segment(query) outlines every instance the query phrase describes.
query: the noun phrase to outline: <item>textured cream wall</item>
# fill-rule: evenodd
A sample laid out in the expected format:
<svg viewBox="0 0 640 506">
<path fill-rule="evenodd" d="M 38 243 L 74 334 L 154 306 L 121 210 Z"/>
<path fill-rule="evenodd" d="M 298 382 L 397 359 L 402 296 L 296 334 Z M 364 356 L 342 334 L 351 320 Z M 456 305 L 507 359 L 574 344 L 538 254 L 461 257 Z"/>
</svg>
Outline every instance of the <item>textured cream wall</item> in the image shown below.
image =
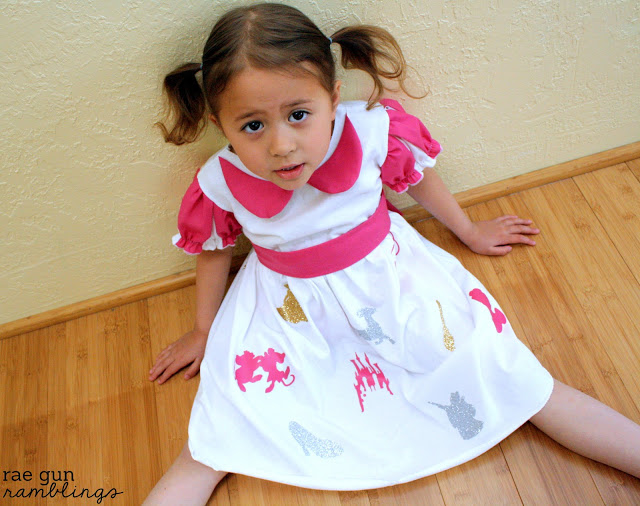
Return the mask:
<svg viewBox="0 0 640 506">
<path fill-rule="evenodd" d="M 11 0 L 0 4 L 0 36 L 2 71 L 0 78 L 1 143 L 0 222 L 4 243 L 0 255 L 0 324 L 194 267 L 194 261 L 171 246 L 179 203 L 197 165 L 223 143 L 212 133 L 196 145 L 180 148 L 165 145 L 151 125 L 160 117 L 162 76 L 183 60 L 199 61 L 202 45 L 216 17 L 231 4 L 207 0 L 145 0 L 117 2 L 68 0 L 64 2 Z M 357 21 L 383 25 L 398 37 L 409 61 L 432 90 L 423 101 L 406 101 L 406 108 L 423 119 L 444 147 L 438 170 L 454 192 L 640 140 L 640 6 L 636 0 L 563 1 L 517 0 L 444 1 L 292 0 L 327 32 Z M 358 99 L 367 89 L 365 80 L 346 75 L 345 97 Z"/>
</svg>

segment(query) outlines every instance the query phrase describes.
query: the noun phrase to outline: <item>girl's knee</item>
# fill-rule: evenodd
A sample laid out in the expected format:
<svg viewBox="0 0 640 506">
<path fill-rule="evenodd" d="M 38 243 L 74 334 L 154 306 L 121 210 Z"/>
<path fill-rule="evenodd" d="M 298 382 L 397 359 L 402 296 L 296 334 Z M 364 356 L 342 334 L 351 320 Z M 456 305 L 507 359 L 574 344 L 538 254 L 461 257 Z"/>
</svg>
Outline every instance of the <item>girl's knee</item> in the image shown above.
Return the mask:
<svg viewBox="0 0 640 506">
<path fill-rule="evenodd" d="M 194 459 L 191 454 L 187 440 L 177 460 L 182 465 L 188 466 L 195 471 L 197 467 L 198 472 L 205 473 L 210 475 L 214 478 L 216 483 L 220 481 L 227 473 L 223 471 L 218 471 Z"/>
<path fill-rule="evenodd" d="M 176 460 L 182 465 L 188 466 L 192 468 L 198 467 L 198 468 L 202 467 L 204 471 L 206 467 L 207 471 L 209 469 L 213 472 L 214 470 L 208 466 L 206 466 L 193 458 L 190 451 L 189 446 L 187 441 L 184 446 L 181 452 Z"/>
<path fill-rule="evenodd" d="M 187 461 L 191 461 L 196 462 L 193 458 L 190 451 L 189 446 L 187 441 L 183 447 L 183 448 L 179 456 L 179 459 Z"/>
</svg>

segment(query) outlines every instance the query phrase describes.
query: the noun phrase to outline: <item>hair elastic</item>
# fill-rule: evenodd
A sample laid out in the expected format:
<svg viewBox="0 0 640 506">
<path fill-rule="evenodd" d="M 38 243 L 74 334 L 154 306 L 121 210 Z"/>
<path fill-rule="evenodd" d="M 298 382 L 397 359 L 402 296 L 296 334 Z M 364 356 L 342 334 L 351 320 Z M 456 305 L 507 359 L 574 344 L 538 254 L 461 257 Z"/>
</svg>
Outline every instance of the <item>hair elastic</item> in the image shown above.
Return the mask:
<svg viewBox="0 0 640 506">
<path fill-rule="evenodd" d="M 203 66 L 201 62 L 199 69 L 201 72 L 203 68 Z"/>
<path fill-rule="evenodd" d="M 327 37 L 331 46 L 332 42 L 333 44 L 333 41 L 331 37 Z"/>
</svg>

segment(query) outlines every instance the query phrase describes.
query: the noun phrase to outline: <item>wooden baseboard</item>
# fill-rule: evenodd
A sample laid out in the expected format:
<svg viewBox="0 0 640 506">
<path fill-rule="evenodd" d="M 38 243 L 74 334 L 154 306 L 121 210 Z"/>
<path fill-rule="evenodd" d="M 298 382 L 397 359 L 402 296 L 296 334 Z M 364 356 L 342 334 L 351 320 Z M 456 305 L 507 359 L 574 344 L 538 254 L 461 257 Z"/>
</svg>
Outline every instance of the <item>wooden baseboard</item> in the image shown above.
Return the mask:
<svg viewBox="0 0 640 506">
<path fill-rule="evenodd" d="M 596 170 L 635 159 L 640 157 L 640 141 L 637 142 L 538 170 L 504 180 L 474 188 L 455 194 L 456 199 L 463 208 L 557 181 L 573 177 Z M 430 214 L 419 205 L 415 205 L 402 210 L 405 219 L 412 224 L 430 217 Z"/>
<path fill-rule="evenodd" d="M 115 307 L 188 286 L 195 283 L 195 269 L 183 272 L 62 307 L 0 325 L 0 340 L 22 334 Z M 458 193 L 454 196 L 462 208 L 542 185 L 561 180 L 634 159 L 640 158 L 640 141 L 539 170 Z M 404 218 L 412 224 L 430 217 L 429 213 L 416 204 L 403 210 Z M 244 256 L 237 256 L 232 261 L 232 272 L 237 272 L 244 260 Z"/>
</svg>

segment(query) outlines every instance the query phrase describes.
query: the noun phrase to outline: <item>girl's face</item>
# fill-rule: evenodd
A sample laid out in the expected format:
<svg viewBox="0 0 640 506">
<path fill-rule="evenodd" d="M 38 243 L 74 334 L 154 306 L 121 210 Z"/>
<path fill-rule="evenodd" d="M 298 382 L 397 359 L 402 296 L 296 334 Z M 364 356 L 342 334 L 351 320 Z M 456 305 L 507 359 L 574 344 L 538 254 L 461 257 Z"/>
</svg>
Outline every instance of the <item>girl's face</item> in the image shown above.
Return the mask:
<svg viewBox="0 0 640 506">
<path fill-rule="evenodd" d="M 247 67 L 232 78 L 219 99 L 221 105 L 217 119 L 211 118 L 224 133 L 239 158 L 250 171 L 286 190 L 294 190 L 305 185 L 327 153 L 332 132 L 332 125 L 339 100 L 340 81 L 336 85 L 332 95 L 321 85 L 316 77 L 310 74 L 293 75 L 286 73 Z"/>
</svg>

